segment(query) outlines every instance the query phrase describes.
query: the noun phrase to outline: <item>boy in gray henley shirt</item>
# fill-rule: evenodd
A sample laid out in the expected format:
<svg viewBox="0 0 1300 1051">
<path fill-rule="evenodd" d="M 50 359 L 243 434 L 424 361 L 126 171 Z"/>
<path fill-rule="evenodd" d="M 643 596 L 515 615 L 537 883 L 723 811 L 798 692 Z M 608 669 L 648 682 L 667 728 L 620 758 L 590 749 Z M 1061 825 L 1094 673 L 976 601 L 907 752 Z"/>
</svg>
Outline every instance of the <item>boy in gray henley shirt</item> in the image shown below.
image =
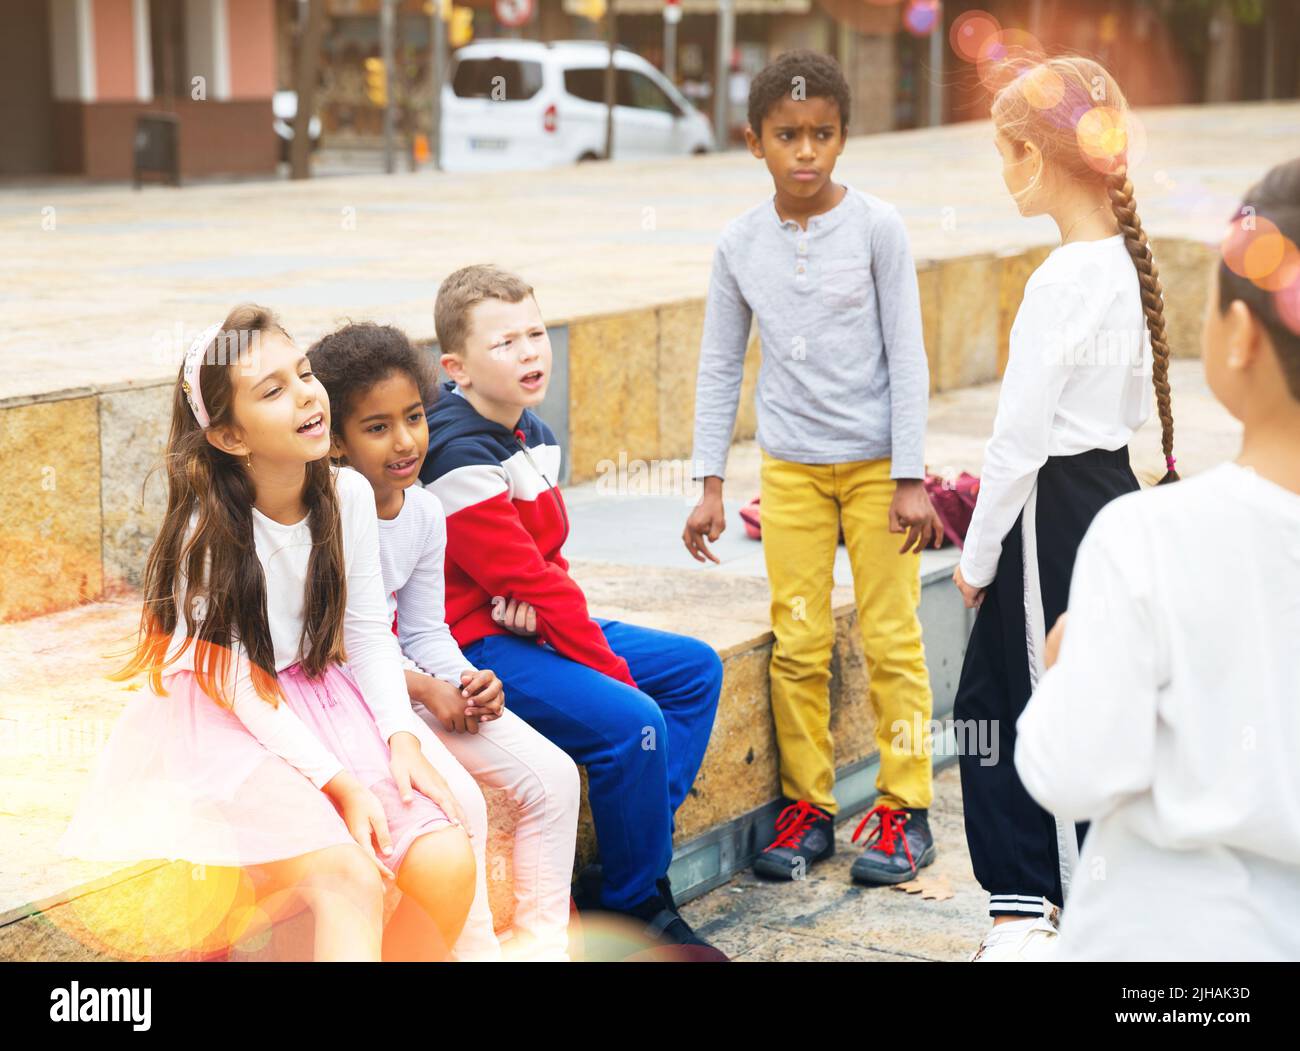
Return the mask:
<svg viewBox="0 0 1300 1051">
<path fill-rule="evenodd" d="M 851 563 L 880 756 L 877 804 L 859 825 L 855 840 L 872 820 L 877 822 L 851 872 L 856 881 L 877 885 L 904 882 L 935 858 L 927 811 L 932 795 L 928 734 L 932 703 L 918 617 L 920 549 L 942 541 L 942 530 L 924 489 L 924 439 L 929 383 L 916 274 L 903 224 L 896 210 L 882 200 L 830 181 L 835 162 L 844 147 L 849 114 L 849 90 L 835 61 L 811 51 L 782 54 L 751 85 L 746 143 L 772 174 L 776 194 L 728 224 L 714 254 L 697 380 L 693 475 L 704 480 L 704 495 L 689 517 L 682 539 L 696 561 L 717 560 L 707 545 L 726 528 L 721 489 L 737 409 L 751 320 L 756 318 L 763 351 L 757 391 L 758 443 L 762 449 L 761 522 L 775 640 L 769 672 L 784 804 L 774 839 L 754 862 L 757 874 L 793 880 L 834 851 L 835 773 L 828 688 L 834 635 L 831 596 L 836 545 L 842 529 Z"/>
</svg>

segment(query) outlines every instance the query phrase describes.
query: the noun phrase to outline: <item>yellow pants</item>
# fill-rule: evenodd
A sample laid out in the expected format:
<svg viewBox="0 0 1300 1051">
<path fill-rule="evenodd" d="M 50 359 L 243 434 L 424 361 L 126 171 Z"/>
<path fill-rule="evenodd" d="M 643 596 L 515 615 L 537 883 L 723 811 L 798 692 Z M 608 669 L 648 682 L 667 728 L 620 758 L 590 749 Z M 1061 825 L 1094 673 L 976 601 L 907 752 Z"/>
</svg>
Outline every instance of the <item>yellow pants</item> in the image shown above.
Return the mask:
<svg viewBox="0 0 1300 1051">
<path fill-rule="evenodd" d="M 832 613 L 833 568 L 841 524 L 850 560 L 880 757 L 878 802 L 894 807 L 928 807 L 932 800 L 931 759 L 926 743 L 933 706 L 917 610 L 920 597 L 920 554 L 899 554 L 905 535 L 889 532 L 888 512 L 895 489 L 888 458 L 819 466 L 781 461 L 763 454 L 761 474 L 761 516 L 762 540 L 771 590 L 771 614 L 775 640 L 770 668 L 771 697 L 779 751 L 782 792 L 788 799 L 808 801 L 834 814 L 837 807 L 832 793 L 835 771 L 828 688 L 835 629 Z"/>
</svg>

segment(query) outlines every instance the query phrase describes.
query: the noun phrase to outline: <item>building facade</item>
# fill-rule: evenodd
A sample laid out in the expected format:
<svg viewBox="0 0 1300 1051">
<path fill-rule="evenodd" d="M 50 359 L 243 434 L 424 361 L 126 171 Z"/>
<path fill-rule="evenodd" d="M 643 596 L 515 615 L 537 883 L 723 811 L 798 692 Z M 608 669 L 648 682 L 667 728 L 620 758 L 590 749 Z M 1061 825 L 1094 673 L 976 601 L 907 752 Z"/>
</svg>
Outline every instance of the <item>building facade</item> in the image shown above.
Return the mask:
<svg viewBox="0 0 1300 1051">
<path fill-rule="evenodd" d="M 173 114 L 178 122 L 180 173 L 184 176 L 275 172 L 279 146 L 272 127 L 272 98 L 277 78 L 276 0 L 7 0 L 0 16 L 0 176 L 66 174 L 101 179 L 130 179 L 134 169 L 134 142 L 138 117 L 154 113 Z"/>
</svg>

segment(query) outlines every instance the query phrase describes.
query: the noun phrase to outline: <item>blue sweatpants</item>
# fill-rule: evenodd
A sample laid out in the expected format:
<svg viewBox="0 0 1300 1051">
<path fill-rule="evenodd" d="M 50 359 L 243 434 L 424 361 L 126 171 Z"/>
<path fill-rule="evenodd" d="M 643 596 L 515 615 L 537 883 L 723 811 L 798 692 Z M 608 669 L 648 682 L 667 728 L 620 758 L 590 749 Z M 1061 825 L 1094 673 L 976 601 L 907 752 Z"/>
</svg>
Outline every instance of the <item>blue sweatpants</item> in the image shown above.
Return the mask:
<svg viewBox="0 0 1300 1051">
<path fill-rule="evenodd" d="M 713 648 L 696 639 L 619 622 L 596 619 L 613 651 L 626 661 L 639 690 L 558 654 L 553 648 L 515 635 L 492 635 L 464 647 L 465 656 L 478 667 L 493 670 L 503 683 L 507 706 L 587 769 L 588 791 L 602 862 L 602 904 L 609 909 L 626 909 L 656 894 L 655 881 L 666 874 L 672 858 L 673 815 L 690 789 L 704 757 L 717 708 L 723 674 L 722 663 Z"/>
</svg>

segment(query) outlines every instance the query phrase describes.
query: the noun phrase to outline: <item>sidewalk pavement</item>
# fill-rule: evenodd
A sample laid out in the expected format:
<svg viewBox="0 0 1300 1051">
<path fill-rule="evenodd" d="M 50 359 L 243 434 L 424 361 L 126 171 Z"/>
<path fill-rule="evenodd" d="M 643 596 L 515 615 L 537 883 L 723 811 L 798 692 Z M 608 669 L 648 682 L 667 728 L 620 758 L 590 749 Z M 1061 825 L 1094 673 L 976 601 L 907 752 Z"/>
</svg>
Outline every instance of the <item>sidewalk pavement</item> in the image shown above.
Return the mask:
<svg viewBox="0 0 1300 1051">
<path fill-rule="evenodd" d="M 761 162 L 741 151 L 691 158 L 592 164 L 533 173 L 364 175 L 297 182 L 242 182 L 185 188 L 52 185 L 0 190 L 0 303 L 6 310 L 5 362 L 17 366 L 0 370 L 0 399 L 172 377 L 189 338 L 236 303 L 249 300 L 273 307 L 303 346 L 347 318 L 391 321 L 419 341 L 433 339 L 432 302 L 438 281 L 460 265 L 491 260 L 521 272 L 535 287 L 548 322 L 703 298 L 717 235 L 730 219 L 771 197 L 771 180 Z M 1056 241 L 1050 218 L 1021 219 L 1006 193 L 987 121 L 853 138 L 836 168 L 836 179 L 898 206 L 918 261 L 1015 250 Z M 1152 236 L 1215 242 L 1244 190 L 1272 165 L 1293 156 L 1300 137 L 1300 102 L 1142 110 L 1148 136 L 1147 156 L 1135 167 L 1136 190 L 1145 227 Z"/>
<path fill-rule="evenodd" d="M 966 843 L 959 772 L 952 763 L 936 775 L 934 800 L 928 815 L 937 850 L 934 864 L 920 871 L 917 882 L 926 886 L 915 894 L 889 887 L 865 887 L 852 883 L 848 872 L 868 833 L 855 846 L 850 839 L 859 822 L 854 818 L 837 827 L 835 856 L 811 868 L 804 880 L 788 883 L 761 880 L 748 871 L 682 907 L 682 914 L 698 933 L 739 962 L 842 962 L 967 961 L 988 927 L 987 898 L 973 877 Z"/>
</svg>

